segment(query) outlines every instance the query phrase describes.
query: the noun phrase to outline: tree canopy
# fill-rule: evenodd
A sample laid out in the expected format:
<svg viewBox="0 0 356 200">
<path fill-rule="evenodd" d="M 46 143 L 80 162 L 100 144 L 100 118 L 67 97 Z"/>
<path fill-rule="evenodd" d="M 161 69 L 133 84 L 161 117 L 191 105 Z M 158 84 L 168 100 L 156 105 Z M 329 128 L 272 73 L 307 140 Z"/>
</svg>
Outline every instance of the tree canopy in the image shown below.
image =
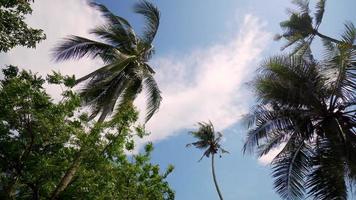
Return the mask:
<svg viewBox="0 0 356 200">
<path fill-rule="evenodd" d="M 153 149 L 152 144 L 148 144 L 142 154 L 129 156 L 125 153 L 133 149 L 133 136 L 143 137 L 147 134 L 141 126 L 136 123 L 138 113 L 133 106 L 126 106 L 111 120 L 105 123 L 94 123 L 88 120 L 87 114 L 78 112 L 80 108 L 80 97 L 68 88 L 62 94 L 63 99 L 56 104 L 46 92 L 43 87 L 44 83 L 73 85 L 74 79 L 68 76 L 62 76 L 58 73 L 49 76 L 45 79 L 28 71 L 19 71 L 16 67 L 10 66 L 3 70 L 4 78 L 0 83 L 0 199 L 46 199 L 50 198 L 57 185 L 77 154 L 82 149 L 86 150 L 82 153 L 83 158 L 77 171 L 67 188 L 60 193 L 58 199 L 145 199 L 149 200 L 164 199 L 174 199 L 174 194 L 165 179 L 172 171 L 174 167 L 170 166 L 162 172 L 159 165 L 150 163 L 150 156 Z"/>
<path fill-rule="evenodd" d="M 6 52 L 18 45 L 23 46 L 30 48 L 35 48 L 37 43 L 47 38 L 41 29 L 35 29 L 27 25 L 25 21 L 25 15 L 32 14 L 31 0 L 24 0 L 20 1 L 16 0 L 1 0 L 0 3 L 0 52 Z"/>
</svg>

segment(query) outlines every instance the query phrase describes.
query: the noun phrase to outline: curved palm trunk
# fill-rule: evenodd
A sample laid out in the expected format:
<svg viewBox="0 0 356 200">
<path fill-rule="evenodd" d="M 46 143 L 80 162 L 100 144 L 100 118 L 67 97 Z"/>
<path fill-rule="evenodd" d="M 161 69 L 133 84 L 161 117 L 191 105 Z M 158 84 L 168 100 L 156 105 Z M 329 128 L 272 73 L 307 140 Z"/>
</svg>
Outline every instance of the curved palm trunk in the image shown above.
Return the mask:
<svg viewBox="0 0 356 200">
<path fill-rule="evenodd" d="M 223 200 L 223 198 L 217 182 L 216 177 L 214 163 L 214 154 L 212 154 L 211 158 L 211 162 L 212 172 L 214 183 L 219 196 L 220 200 Z"/>
<path fill-rule="evenodd" d="M 342 42 L 343 41 L 338 40 L 322 34 L 317 31 L 316 30 L 315 35 L 316 35 L 323 39 L 333 42 L 337 44 L 341 44 Z M 356 49 L 356 45 L 352 45 L 352 48 L 355 49 Z"/>
<path fill-rule="evenodd" d="M 73 162 L 64 175 L 55 189 L 52 193 L 50 199 L 50 200 L 54 200 L 57 199 L 57 198 L 61 192 L 65 190 L 69 185 L 76 173 L 79 168 L 83 158 L 83 151 L 84 150 L 80 149 L 73 161 Z M 100 123 L 101 123 L 105 120 L 106 114 L 103 118 L 101 115 L 98 121 Z"/>
<path fill-rule="evenodd" d="M 79 151 L 74 160 L 72 164 L 66 172 L 53 192 L 50 198 L 52 200 L 56 200 L 60 193 L 66 189 L 76 173 L 80 166 L 82 159 L 82 153 L 83 152 Z"/>
</svg>

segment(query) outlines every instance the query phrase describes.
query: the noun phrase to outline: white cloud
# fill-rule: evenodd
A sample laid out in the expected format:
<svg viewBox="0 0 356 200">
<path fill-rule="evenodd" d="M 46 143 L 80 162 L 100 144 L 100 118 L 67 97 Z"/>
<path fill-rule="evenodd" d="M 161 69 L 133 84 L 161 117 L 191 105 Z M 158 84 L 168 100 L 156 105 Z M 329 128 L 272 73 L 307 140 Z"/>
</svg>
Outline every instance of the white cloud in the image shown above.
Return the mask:
<svg viewBox="0 0 356 200">
<path fill-rule="evenodd" d="M 36 0 L 32 7 L 34 13 L 26 18 L 28 24 L 33 27 L 43 29 L 46 34 L 47 39 L 38 44 L 36 49 L 31 49 L 23 47 L 18 47 L 5 54 L 0 54 L 0 64 L 1 66 L 9 64 L 16 65 L 25 69 L 30 69 L 43 75 L 49 74 L 52 70 L 59 71 L 64 74 L 74 74 L 79 77 L 93 70 L 98 66 L 102 66 L 100 61 L 86 59 L 82 59 L 78 61 L 71 61 L 60 63 L 53 62 L 50 55 L 51 53 L 51 49 L 63 38 L 69 35 L 77 35 L 91 38 L 88 34 L 88 30 L 104 22 L 99 12 L 93 9 L 88 5 L 86 0 Z M 58 97 L 58 92 L 51 87 L 50 92 L 51 93 Z"/>
<path fill-rule="evenodd" d="M 147 128 L 152 133 L 145 141 L 149 140 L 154 141 L 161 140 L 178 133 L 181 129 L 190 128 L 199 121 L 206 121 L 211 120 L 217 130 L 222 130 L 232 125 L 240 119 L 242 115 L 248 111 L 249 106 L 253 100 L 252 94 L 246 86 L 246 82 L 250 81 L 260 61 L 262 51 L 267 45 L 271 35 L 265 31 L 265 23 L 261 20 L 251 15 L 246 15 L 238 33 L 224 42 L 216 44 L 210 47 L 189 52 L 180 56 L 174 55 L 169 57 L 159 58 L 153 61 L 153 65 L 156 66 L 156 78 L 162 91 L 163 99 L 159 112 L 155 115 L 148 124 Z"/>
</svg>

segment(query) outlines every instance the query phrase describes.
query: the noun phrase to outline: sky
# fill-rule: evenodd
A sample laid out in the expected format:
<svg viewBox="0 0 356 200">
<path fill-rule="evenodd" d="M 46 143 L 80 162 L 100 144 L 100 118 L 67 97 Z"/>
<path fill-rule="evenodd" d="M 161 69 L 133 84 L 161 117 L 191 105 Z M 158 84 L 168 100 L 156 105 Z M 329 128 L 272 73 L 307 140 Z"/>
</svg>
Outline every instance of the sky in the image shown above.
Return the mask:
<svg viewBox="0 0 356 200">
<path fill-rule="evenodd" d="M 280 48 L 283 43 L 273 41 L 273 35 L 280 33 L 279 22 L 286 19 L 286 7 L 292 7 L 289 0 L 219 0 L 153 0 L 161 12 L 161 23 L 154 43 L 156 53 L 150 63 L 156 71 L 155 77 L 162 92 L 163 100 L 159 111 L 146 126 L 151 135 L 143 140 L 137 141 L 138 148 L 148 141 L 154 141 L 155 149 L 152 159 L 164 168 L 169 164 L 175 165 L 175 170 L 167 179 L 176 193 L 176 200 L 214 200 L 218 198 L 213 184 L 209 159 L 197 162 L 203 153 L 193 148 L 185 148 L 186 144 L 195 141 L 187 132 L 195 129 L 198 121 L 211 121 L 218 131 L 224 132 L 223 145 L 230 153 L 216 160 L 216 170 L 219 184 L 226 200 L 234 199 L 255 200 L 272 200 L 280 198 L 274 192 L 269 163 L 273 155 L 258 159 L 252 155 L 243 155 L 241 150 L 246 132 L 246 128 L 241 119 L 255 103 L 253 93 L 248 83 L 253 77 L 261 61 L 271 55 L 281 54 Z M 64 37 L 71 34 L 92 38 L 87 31 L 105 22 L 99 13 L 88 6 L 85 0 L 36 0 L 33 5 L 34 13 L 26 19 L 28 23 L 35 27 L 43 29 L 48 39 L 40 43 L 36 49 L 16 48 L 5 54 L 0 54 L 0 65 L 11 64 L 45 75 L 53 70 L 66 74 L 75 74 L 78 78 L 102 65 L 100 60 L 85 59 L 60 63 L 55 63 L 51 57 L 51 49 Z M 355 0 L 328 0 L 326 12 L 320 32 L 336 37 L 343 29 L 343 22 L 350 21 L 356 23 L 356 16 L 353 11 L 356 6 Z M 135 0 L 96 0 L 105 5 L 115 13 L 129 20 L 136 30 L 142 29 L 143 20 L 131 10 Z M 58 97 L 57 88 L 48 88 L 49 92 Z M 144 98 L 140 96 L 137 103 L 140 107 Z M 314 49 L 319 50 L 318 40 Z M 311 0 L 313 6 L 316 0 Z"/>
</svg>

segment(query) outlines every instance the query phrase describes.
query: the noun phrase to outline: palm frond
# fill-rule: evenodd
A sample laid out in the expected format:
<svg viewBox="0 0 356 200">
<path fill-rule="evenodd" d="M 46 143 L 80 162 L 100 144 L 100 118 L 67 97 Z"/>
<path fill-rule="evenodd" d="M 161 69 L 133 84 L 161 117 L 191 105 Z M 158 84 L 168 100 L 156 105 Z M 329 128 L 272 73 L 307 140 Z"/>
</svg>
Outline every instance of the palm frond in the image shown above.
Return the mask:
<svg viewBox="0 0 356 200">
<path fill-rule="evenodd" d="M 120 109 L 123 107 L 133 103 L 137 96 L 142 90 L 142 79 L 138 78 L 134 79 L 130 79 L 127 85 L 127 86 L 123 92 L 124 93 L 120 95 L 121 98 L 119 102 L 116 107 L 117 107 L 117 112 L 120 112 Z"/>
<path fill-rule="evenodd" d="M 110 53 L 113 51 L 114 47 L 109 44 L 104 43 L 77 36 L 70 36 L 66 38 L 63 41 L 53 49 L 53 56 L 56 61 L 62 61 L 72 59 L 79 59 L 84 57 L 85 56 L 92 58 L 95 58 L 103 54 Z"/>
<path fill-rule="evenodd" d="M 348 48 L 352 48 L 352 46 L 355 42 L 356 36 L 356 29 L 352 22 L 348 22 L 346 23 L 345 24 L 345 30 L 343 34 L 342 35 L 342 42 L 346 43 L 347 44 L 352 45 Z"/>
<path fill-rule="evenodd" d="M 254 83 L 257 95 L 262 102 L 273 101 L 280 103 L 282 105 L 286 105 L 300 108 L 307 107 L 320 107 L 320 99 L 322 97 L 318 91 L 322 90 L 324 83 L 315 63 L 311 62 L 307 62 L 296 56 L 276 56 L 278 57 L 273 57 L 265 62 L 262 66 L 260 74 Z"/>
<path fill-rule="evenodd" d="M 273 132 L 269 134 L 264 143 L 260 144 L 258 147 L 258 153 L 257 151 L 258 157 L 261 157 L 267 154 L 273 149 L 275 149 L 279 147 L 288 140 L 289 136 L 288 138 L 285 134 L 281 134 L 280 132 Z"/>
<path fill-rule="evenodd" d="M 146 75 L 144 81 L 144 85 L 146 86 L 147 98 L 147 107 L 146 122 L 152 117 L 155 112 L 159 109 L 162 98 L 161 95 L 161 91 L 160 91 L 156 82 L 152 75 L 150 73 Z"/>
<path fill-rule="evenodd" d="M 126 87 L 128 83 L 128 79 L 123 73 L 119 73 L 119 74 L 111 78 L 110 77 L 110 81 L 104 82 L 100 78 L 91 80 L 80 92 L 79 94 L 82 98 L 84 102 L 84 105 L 89 105 L 92 109 L 92 118 L 94 118 L 97 114 L 101 113 L 101 119 L 105 118 L 108 115 L 114 110 L 114 107 L 117 100 Z"/>
<path fill-rule="evenodd" d="M 326 46 L 326 51 L 325 55 L 327 60 L 326 65 L 325 71 L 329 74 L 328 79 L 329 84 L 332 92 L 331 94 L 335 96 L 330 106 L 333 108 L 337 102 L 339 98 L 343 99 L 345 101 L 348 99 L 353 99 L 356 97 L 354 93 L 356 87 L 356 83 L 354 78 L 356 74 L 354 70 L 354 64 L 356 60 L 356 50 L 353 49 L 352 45 L 355 40 L 356 36 L 356 30 L 351 23 L 350 25 L 345 25 L 346 32 L 342 35 L 343 39 L 341 44 L 332 44 L 330 41 L 324 40 L 324 46 Z"/>
<path fill-rule="evenodd" d="M 151 3 L 145 0 L 142 0 L 142 1 L 136 4 L 135 3 L 134 10 L 135 12 L 141 14 L 145 17 L 146 21 L 146 24 L 143 36 L 143 40 L 148 44 L 151 44 L 157 32 L 159 25 L 160 19 L 160 15 L 159 11 L 156 6 L 155 6 Z"/>
<path fill-rule="evenodd" d="M 103 24 L 105 25 L 98 26 L 90 31 L 90 33 L 95 35 L 101 39 L 115 47 L 115 49 L 120 51 L 120 52 L 125 54 L 129 54 L 135 51 L 136 51 L 137 39 L 134 33 L 128 32 L 128 30 L 123 28 L 121 28 L 112 24 Z"/>
<path fill-rule="evenodd" d="M 112 13 L 107 7 L 102 4 L 94 2 L 90 2 L 89 5 L 95 8 L 100 11 L 103 16 L 109 23 L 114 25 L 119 26 L 131 27 L 130 23 L 125 19 Z"/>
<path fill-rule="evenodd" d="M 293 0 L 292 3 L 299 7 L 300 12 L 304 14 L 305 13 L 309 13 L 309 1 L 307 0 Z"/>
<path fill-rule="evenodd" d="M 325 10 L 326 0 L 318 0 L 317 4 L 316 5 L 316 11 L 314 17 L 315 15 L 315 26 L 317 27 L 321 24 Z"/>
<path fill-rule="evenodd" d="M 293 200 L 300 199 L 303 197 L 305 190 L 305 177 L 307 176 L 310 159 L 310 151 L 308 146 L 303 140 L 301 141 L 290 139 L 284 148 L 281 153 L 279 153 L 272 163 L 273 167 L 273 177 L 275 178 L 274 185 L 277 191 L 283 199 Z"/>
<path fill-rule="evenodd" d="M 100 77 L 101 78 L 106 77 L 99 82 L 106 82 L 110 81 L 109 77 L 114 77 L 118 74 L 122 72 L 135 58 L 133 55 L 132 57 L 128 57 L 124 60 L 118 60 L 112 63 L 98 69 L 76 80 L 76 84 L 78 84 L 90 78 Z M 100 84 L 96 84 L 94 85 L 98 85 Z M 93 84 L 90 85 L 93 86 Z"/>
<path fill-rule="evenodd" d="M 343 157 L 342 155 L 337 153 L 337 149 L 333 148 L 331 143 L 327 139 L 323 139 L 319 138 L 318 143 L 315 150 L 316 156 L 312 159 L 315 167 L 308 178 L 307 187 L 311 189 L 307 192 L 314 197 L 314 199 L 326 200 L 333 199 L 340 199 L 347 200 L 347 187 L 345 183 L 344 177 L 345 173 L 344 168 L 344 163 L 341 158 Z"/>
</svg>

